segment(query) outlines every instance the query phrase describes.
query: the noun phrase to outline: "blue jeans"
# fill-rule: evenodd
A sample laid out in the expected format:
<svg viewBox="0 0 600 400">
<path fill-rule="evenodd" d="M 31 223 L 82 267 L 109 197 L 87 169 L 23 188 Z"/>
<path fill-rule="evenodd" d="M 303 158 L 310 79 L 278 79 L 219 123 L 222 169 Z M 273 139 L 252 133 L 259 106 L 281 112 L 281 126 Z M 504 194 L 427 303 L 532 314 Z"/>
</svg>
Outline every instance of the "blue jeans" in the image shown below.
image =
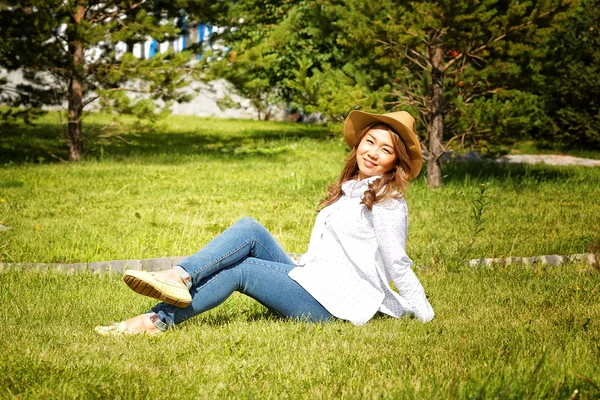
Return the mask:
<svg viewBox="0 0 600 400">
<path fill-rule="evenodd" d="M 248 295 L 281 316 L 315 322 L 328 320 L 332 318 L 331 314 L 303 288 L 288 276 L 288 272 L 296 266 L 272 235 L 260 224 L 252 218 L 247 217 L 238 221 L 216 237 L 197 253 L 185 259 L 179 264 L 191 277 L 191 305 L 186 308 L 180 308 L 164 303 L 157 304 L 151 311 L 158 315 L 159 321 L 154 322 L 160 328 L 165 329 L 215 307 L 223 302 L 235 291 Z"/>
</svg>

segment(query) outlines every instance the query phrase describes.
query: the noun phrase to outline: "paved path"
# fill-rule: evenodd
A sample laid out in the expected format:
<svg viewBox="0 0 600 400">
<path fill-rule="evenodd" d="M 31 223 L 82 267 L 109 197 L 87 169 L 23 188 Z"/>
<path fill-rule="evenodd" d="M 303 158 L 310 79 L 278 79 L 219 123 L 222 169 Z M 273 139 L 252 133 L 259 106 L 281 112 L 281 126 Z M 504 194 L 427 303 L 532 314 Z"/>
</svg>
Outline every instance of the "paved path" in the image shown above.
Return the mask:
<svg viewBox="0 0 600 400">
<path fill-rule="evenodd" d="M 528 154 L 520 155 L 505 155 L 495 159 L 486 158 L 480 153 L 472 151 L 461 155 L 459 155 L 454 152 L 446 152 L 443 156 L 443 160 L 448 161 L 481 162 L 492 162 L 504 164 L 513 163 L 536 164 L 541 163 L 549 165 L 560 166 L 576 165 L 592 167 L 600 167 L 600 160 L 576 157 L 567 155 L 532 155 Z"/>
</svg>

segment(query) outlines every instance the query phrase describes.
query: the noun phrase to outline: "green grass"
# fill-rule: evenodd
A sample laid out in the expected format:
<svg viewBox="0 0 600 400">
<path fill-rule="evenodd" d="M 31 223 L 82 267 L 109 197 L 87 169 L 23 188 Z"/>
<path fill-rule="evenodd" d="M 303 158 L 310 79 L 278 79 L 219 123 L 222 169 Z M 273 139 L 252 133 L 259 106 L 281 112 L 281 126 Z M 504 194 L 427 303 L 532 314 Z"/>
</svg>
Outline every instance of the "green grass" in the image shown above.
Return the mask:
<svg viewBox="0 0 600 400">
<path fill-rule="evenodd" d="M 325 127 L 292 124 L 172 117 L 154 132 L 138 136 L 125 132 L 121 139 L 100 145 L 98 140 L 88 143 L 89 153 L 84 161 L 76 165 L 49 161 L 48 153 L 60 154 L 63 145 L 58 140 L 44 148 L 47 157 L 44 162 L 23 162 L 27 149 L 35 148 L 39 138 L 59 129 L 51 126 L 52 113 L 35 128 L 4 130 L 3 153 L 10 161 L 0 167 L 0 223 L 12 227 L 10 231 L 0 232 L 0 262 L 83 262 L 122 259 L 134 259 L 191 254 L 215 235 L 244 215 L 254 216 L 275 234 L 289 252 L 304 252 L 315 215 L 316 204 L 324 195 L 326 186 L 336 178 L 347 151 L 341 138 L 331 139 Z M 427 190 L 424 173 L 412 184 L 407 195 L 410 212 L 409 254 L 419 266 L 463 258 L 583 253 L 600 237 L 600 169 L 586 167 L 456 164 L 444 167 L 444 189 L 435 191 Z M 471 209 L 481 184 L 486 185 L 489 203 L 483 210 L 483 231 L 469 248 L 473 226 Z M 107 121 L 95 116 L 90 125 L 95 129 Z"/>
<path fill-rule="evenodd" d="M 576 398 L 600 398 L 600 273 L 587 265 L 471 268 L 459 262 L 466 258 L 583 253 L 600 240 L 600 168 L 458 164 L 444 166 L 444 188 L 436 191 L 427 190 L 424 175 L 411 184 L 407 197 L 410 215 L 408 250 L 437 315 L 429 325 L 410 319 L 377 318 L 361 328 L 340 322 L 318 325 L 279 320 L 257 304 L 239 294 L 220 307 L 187 322 L 163 337 L 98 338 L 92 330 L 96 324 L 106 324 L 146 311 L 154 302 L 129 291 L 118 276 L 6 270 L 0 274 L 0 397 L 50 398 L 152 398 L 162 393 L 171 398 L 209 397 L 266 398 L 570 398 L 577 389 Z M 49 114 L 36 126 L 3 128 L 0 155 L 0 223 L 13 229 L 0 233 L 0 262 L 83 262 L 119 259 L 135 259 L 190 254 L 241 216 L 252 215 L 271 230 L 289 252 L 304 252 L 316 212 L 315 207 L 329 183 L 336 178 L 347 151 L 342 139 L 330 137 L 325 127 L 275 123 L 172 117 L 152 132 L 141 135 L 121 129 L 119 138 L 108 141 L 97 135 L 88 142 L 86 160 L 76 165 L 57 161 L 66 156 L 55 114 Z M 484 184 L 488 204 L 483 208 L 483 231 L 473 237 L 472 204 Z M 98 135 L 108 118 L 92 115 L 88 123 Z"/>
<path fill-rule="evenodd" d="M 127 289 L 119 276 L 5 271 L 0 273 L 1 331 L 0 387 L 3 397 L 48 398 L 141 398 L 163 396 L 169 398 L 419 398 L 568 398 L 578 389 L 578 399 L 592 399 L 600 397 L 600 319 L 598 273 L 588 268 L 569 266 L 562 268 L 520 268 L 463 269 L 453 272 L 428 269 L 419 274 L 438 316 L 426 325 L 412 319 L 378 318 L 359 328 L 343 322 L 316 325 L 276 319 L 258 304 L 240 295 L 231 297 L 224 305 L 186 322 L 162 338 L 140 337 L 105 338 L 94 335 L 93 327 L 146 311 L 154 302 Z"/>
</svg>

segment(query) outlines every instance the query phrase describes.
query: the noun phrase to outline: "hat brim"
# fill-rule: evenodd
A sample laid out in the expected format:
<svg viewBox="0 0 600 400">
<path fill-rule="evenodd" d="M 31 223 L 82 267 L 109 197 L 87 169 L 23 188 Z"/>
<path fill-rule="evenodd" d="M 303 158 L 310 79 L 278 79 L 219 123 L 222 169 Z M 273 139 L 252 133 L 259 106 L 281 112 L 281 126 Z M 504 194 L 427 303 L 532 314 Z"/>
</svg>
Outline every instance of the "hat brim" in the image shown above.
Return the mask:
<svg viewBox="0 0 600 400">
<path fill-rule="evenodd" d="M 419 174 L 422 167 L 422 156 L 420 143 L 417 136 L 410 127 L 398 119 L 390 116 L 398 113 L 384 114 L 375 114 L 354 110 L 347 117 L 344 124 L 344 137 L 348 145 L 351 149 L 354 147 L 357 136 L 367 125 L 377 122 L 381 122 L 388 125 L 397 132 L 405 144 L 409 158 L 409 162 L 411 166 L 411 175 L 409 179 L 415 179 Z"/>
</svg>

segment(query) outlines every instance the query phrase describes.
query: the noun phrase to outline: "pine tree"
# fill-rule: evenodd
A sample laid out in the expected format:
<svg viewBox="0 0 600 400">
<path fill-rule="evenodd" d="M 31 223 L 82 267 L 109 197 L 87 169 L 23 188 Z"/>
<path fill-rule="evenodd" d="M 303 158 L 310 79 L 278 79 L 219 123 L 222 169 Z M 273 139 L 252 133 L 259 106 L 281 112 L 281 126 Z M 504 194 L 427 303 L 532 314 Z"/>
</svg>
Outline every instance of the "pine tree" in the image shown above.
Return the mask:
<svg viewBox="0 0 600 400">
<path fill-rule="evenodd" d="M 221 51 L 215 50 L 205 61 L 206 77 L 227 79 L 232 85 L 236 93 L 250 100 L 261 116 L 266 117 L 270 103 L 286 103 L 291 107 L 301 107 L 308 111 L 323 111 L 328 117 L 337 118 L 348 109 L 311 95 L 309 87 L 317 82 L 313 74 L 318 74 L 319 86 L 327 79 L 332 91 L 339 86 L 335 80 L 344 78 L 335 70 L 338 66 L 334 22 L 317 1 L 263 0 L 240 0 L 231 4 L 227 11 L 210 22 L 223 27 L 222 32 L 212 36 L 213 41 L 222 45 Z M 342 104 L 350 104 L 349 99 Z"/>
<path fill-rule="evenodd" d="M 542 65 L 541 76 L 533 90 L 543 98 L 545 105 L 544 109 L 546 117 L 534 132 L 533 136 L 551 146 L 562 147 L 600 147 L 600 0 L 583 0 L 576 13 L 551 36 L 547 44 L 548 54 Z"/>
<path fill-rule="evenodd" d="M 84 154 L 84 134 L 82 126 L 83 110 L 95 101 L 105 108 L 127 113 L 152 115 L 155 111 L 154 100 L 159 99 L 167 103 L 174 100 L 182 101 L 189 98 L 178 90 L 186 84 L 186 66 L 191 54 L 170 52 L 147 59 L 137 59 L 131 52 L 133 45 L 153 38 L 160 42 L 174 39 L 180 30 L 175 21 L 181 25 L 181 7 L 193 2 L 176 1 L 172 2 L 124 0 L 94 1 L 90 0 L 27 0 L 23 1 L 3 1 L 0 6 L 0 66 L 8 70 L 20 70 L 28 83 L 7 89 L 6 80 L 1 94 L 3 102 L 37 111 L 44 105 L 58 105 L 66 101 L 68 109 L 68 143 L 70 161 L 78 161 Z M 131 91 L 142 95 L 136 100 L 127 97 Z M 119 44 L 125 43 L 128 47 L 122 51 Z"/>
<path fill-rule="evenodd" d="M 333 8 L 346 35 L 343 43 L 349 51 L 349 58 L 362 69 L 370 68 L 380 71 L 372 77 L 393 82 L 388 104 L 418 112 L 427 130 L 424 149 L 427 171 L 428 186 L 435 188 L 442 184 L 440 159 L 446 142 L 475 132 L 489 137 L 498 128 L 497 124 L 511 124 L 505 120 L 516 118 L 515 107 L 527 107 L 511 103 L 511 99 L 530 99 L 528 95 L 516 90 L 520 81 L 536 71 L 544 54 L 543 44 L 556 22 L 563 20 L 574 5 L 567 1 L 543 1 L 511 2 L 494 0 L 432 1 L 417 2 L 401 1 L 382 1 L 375 3 L 362 0 L 348 0 L 342 5 L 332 0 Z M 449 138 L 448 125 L 453 125 L 455 136 Z M 387 84 L 380 84 L 383 90 L 387 91 Z"/>
<path fill-rule="evenodd" d="M 557 22 L 563 21 L 576 3 L 568 0 L 534 0 L 523 2 L 492 0 L 430 1 L 307 0 L 287 1 L 263 0 L 244 0 L 246 14 L 252 22 L 237 25 L 233 36 L 222 36 L 223 44 L 235 51 L 236 60 L 245 60 L 238 72 L 246 78 L 238 81 L 240 87 L 249 86 L 253 69 L 269 57 L 267 67 L 257 70 L 269 77 L 265 87 L 277 87 L 284 97 L 311 111 L 324 111 L 329 118 L 339 120 L 354 107 L 373 112 L 403 108 L 417 115 L 426 129 L 423 145 L 429 187 L 440 187 L 442 178 L 440 158 L 447 143 L 457 139 L 474 138 L 497 138 L 528 123 L 537 105 L 535 97 L 519 89 L 527 85 L 530 76 L 539 73 L 545 52 L 544 43 Z M 268 20 L 256 25 L 254 16 L 269 16 Z M 235 71 L 235 61 L 227 65 Z"/>
</svg>

